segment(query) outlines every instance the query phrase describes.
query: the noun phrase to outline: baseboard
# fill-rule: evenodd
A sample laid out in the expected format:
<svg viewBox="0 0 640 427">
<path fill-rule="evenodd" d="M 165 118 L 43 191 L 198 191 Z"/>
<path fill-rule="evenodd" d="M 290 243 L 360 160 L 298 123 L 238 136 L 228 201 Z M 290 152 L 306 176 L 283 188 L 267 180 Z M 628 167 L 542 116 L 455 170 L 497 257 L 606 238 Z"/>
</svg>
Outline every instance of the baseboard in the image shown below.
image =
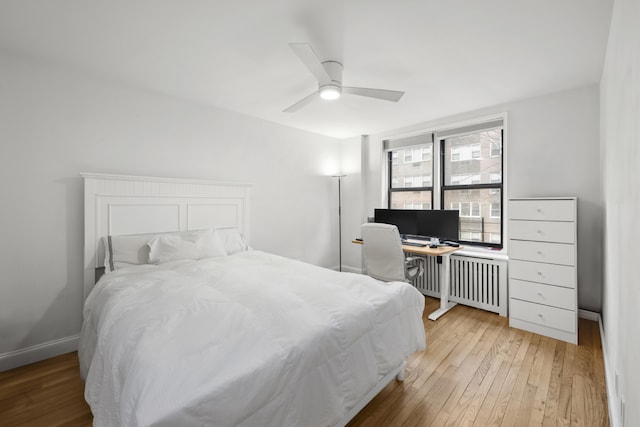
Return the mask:
<svg viewBox="0 0 640 427">
<path fill-rule="evenodd" d="M 611 427 L 622 427 L 622 423 L 620 417 L 621 415 L 617 409 L 620 407 L 618 399 L 614 394 L 615 386 L 615 371 L 610 366 L 608 362 L 607 347 L 605 346 L 606 340 L 601 316 L 598 314 L 598 320 L 600 332 L 603 357 L 604 361 L 606 387 L 609 417 Z"/>
<path fill-rule="evenodd" d="M 598 322 L 600 334 L 605 374 L 605 380 L 610 426 L 613 427 L 622 427 L 619 411 L 615 409 L 620 407 L 618 400 L 614 394 L 615 386 L 615 374 L 608 363 L 607 348 L 605 344 L 606 340 L 601 316 L 599 313 L 581 309 L 578 309 L 578 317 Z"/>
<path fill-rule="evenodd" d="M 0 372 L 46 359 L 77 350 L 78 346 L 79 335 L 74 335 L 25 348 L 1 354 L 0 355 Z"/>
<path fill-rule="evenodd" d="M 601 323 L 601 318 L 599 313 L 587 310 L 582 309 L 578 309 L 578 316 L 585 319 Z"/>
</svg>

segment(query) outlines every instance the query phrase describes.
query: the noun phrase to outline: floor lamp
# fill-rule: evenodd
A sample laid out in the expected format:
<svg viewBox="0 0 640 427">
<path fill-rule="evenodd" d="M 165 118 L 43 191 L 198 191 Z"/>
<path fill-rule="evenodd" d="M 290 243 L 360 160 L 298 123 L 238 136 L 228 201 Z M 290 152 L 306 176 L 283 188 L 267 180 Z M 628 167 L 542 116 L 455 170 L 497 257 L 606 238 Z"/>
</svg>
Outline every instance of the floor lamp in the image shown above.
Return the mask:
<svg viewBox="0 0 640 427">
<path fill-rule="evenodd" d="M 347 175 L 343 173 L 338 173 L 331 176 L 338 179 L 338 207 L 339 229 L 339 271 L 342 272 L 342 257 L 341 250 L 342 246 L 341 229 L 341 179 Z"/>
</svg>

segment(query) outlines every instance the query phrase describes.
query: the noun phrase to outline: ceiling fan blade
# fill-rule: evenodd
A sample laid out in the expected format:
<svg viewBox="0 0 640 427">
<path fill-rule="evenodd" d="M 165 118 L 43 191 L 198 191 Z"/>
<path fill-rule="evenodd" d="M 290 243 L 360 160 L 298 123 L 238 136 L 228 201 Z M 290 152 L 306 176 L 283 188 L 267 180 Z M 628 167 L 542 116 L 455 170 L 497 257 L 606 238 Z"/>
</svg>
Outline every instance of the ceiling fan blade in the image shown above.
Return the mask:
<svg viewBox="0 0 640 427">
<path fill-rule="evenodd" d="M 298 111 L 301 108 L 305 106 L 318 97 L 318 93 L 314 92 L 296 103 L 287 108 L 288 109 L 283 110 L 283 112 L 287 112 L 289 113 Z"/>
<path fill-rule="evenodd" d="M 398 102 L 405 93 L 401 91 L 397 91 L 378 89 L 367 88 L 353 87 L 348 87 L 342 86 L 342 92 L 345 93 L 385 100 L 389 101 Z"/>
<path fill-rule="evenodd" d="M 289 45 L 295 53 L 321 84 L 330 82 L 331 78 L 327 72 L 310 44 L 304 43 L 290 43 Z"/>
</svg>

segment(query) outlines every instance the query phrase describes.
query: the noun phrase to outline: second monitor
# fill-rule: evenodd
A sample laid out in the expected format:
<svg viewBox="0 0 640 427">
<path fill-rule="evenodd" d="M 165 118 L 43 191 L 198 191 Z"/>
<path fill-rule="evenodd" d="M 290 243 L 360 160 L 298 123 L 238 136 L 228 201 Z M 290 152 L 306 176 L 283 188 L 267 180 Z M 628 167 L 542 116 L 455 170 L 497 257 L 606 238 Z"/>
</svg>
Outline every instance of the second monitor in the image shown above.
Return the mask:
<svg viewBox="0 0 640 427">
<path fill-rule="evenodd" d="M 374 222 L 392 224 L 397 226 L 400 234 L 407 236 L 436 237 L 442 240 L 459 241 L 459 210 L 414 210 L 392 209 L 375 209 L 374 216 Z"/>
</svg>

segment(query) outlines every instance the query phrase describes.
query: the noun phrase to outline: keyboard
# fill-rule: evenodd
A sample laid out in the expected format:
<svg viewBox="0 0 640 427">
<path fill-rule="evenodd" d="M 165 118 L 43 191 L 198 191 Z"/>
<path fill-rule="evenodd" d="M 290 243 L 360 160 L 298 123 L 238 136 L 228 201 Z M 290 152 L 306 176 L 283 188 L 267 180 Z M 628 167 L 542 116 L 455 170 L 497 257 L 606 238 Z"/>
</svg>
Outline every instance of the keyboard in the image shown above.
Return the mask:
<svg viewBox="0 0 640 427">
<path fill-rule="evenodd" d="M 425 243 L 419 243 L 407 241 L 403 241 L 402 244 L 408 246 L 420 247 L 424 247 L 428 245 Z"/>
</svg>

